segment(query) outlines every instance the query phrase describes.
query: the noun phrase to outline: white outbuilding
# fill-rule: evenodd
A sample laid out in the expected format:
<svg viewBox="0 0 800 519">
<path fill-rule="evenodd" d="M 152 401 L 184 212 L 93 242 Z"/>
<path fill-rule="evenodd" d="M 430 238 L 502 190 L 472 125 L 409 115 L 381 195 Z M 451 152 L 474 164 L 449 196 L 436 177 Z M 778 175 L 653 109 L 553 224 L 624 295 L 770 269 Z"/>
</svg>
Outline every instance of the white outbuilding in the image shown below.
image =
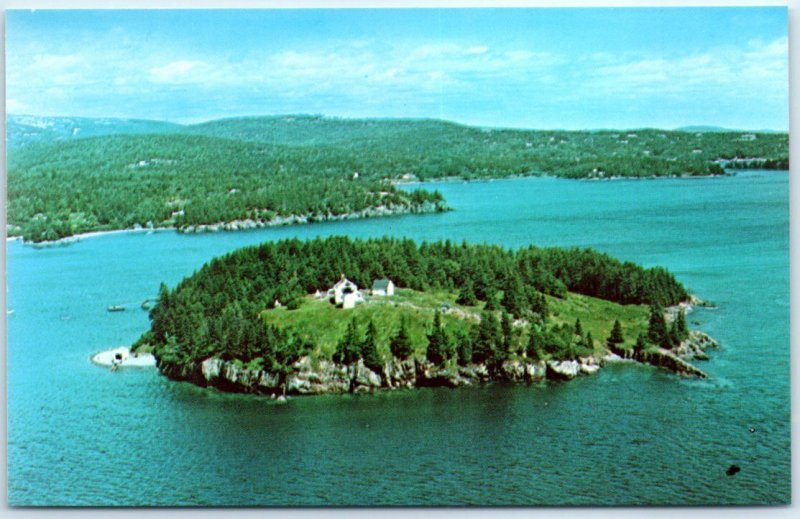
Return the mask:
<svg viewBox="0 0 800 519">
<path fill-rule="evenodd" d="M 387 279 L 379 279 L 374 281 L 372 287 L 371 292 L 373 296 L 390 296 L 394 295 L 395 291 L 395 285 L 391 280 Z"/>
</svg>

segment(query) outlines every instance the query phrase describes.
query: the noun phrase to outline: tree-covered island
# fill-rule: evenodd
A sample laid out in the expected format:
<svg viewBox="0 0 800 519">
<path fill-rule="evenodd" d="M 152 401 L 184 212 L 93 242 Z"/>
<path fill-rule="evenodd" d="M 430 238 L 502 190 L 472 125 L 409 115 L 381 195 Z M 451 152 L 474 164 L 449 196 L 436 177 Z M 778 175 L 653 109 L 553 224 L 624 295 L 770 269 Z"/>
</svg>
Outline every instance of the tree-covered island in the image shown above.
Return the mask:
<svg viewBox="0 0 800 519">
<path fill-rule="evenodd" d="M 343 119 L 314 116 L 282 116 L 227 119 L 186 126 L 144 121 L 9 117 L 7 232 L 33 242 L 54 240 L 85 232 L 151 227 L 171 227 L 183 232 L 247 229 L 273 225 L 447 210 L 442 194 L 421 189 L 410 191 L 396 188 L 395 183 L 453 178 L 468 180 L 543 175 L 577 179 L 719 175 L 736 168 L 788 169 L 788 134 L 780 133 L 674 131 L 647 129 L 632 131 L 556 131 L 476 128 L 439 120 Z"/>
<path fill-rule="evenodd" d="M 230 391 L 277 395 L 368 391 L 384 388 L 470 385 L 488 381 L 533 381 L 543 379 L 567 379 L 597 371 L 609 359 L 623 358 L 659 366 L 684 375 L 706 376 L 686 360 L 706 358 L 704 349 L 717 344 L 705 334 L 688 330 L 684 310 L 691 297 L 673 275 L 661 268 L 646 269 L 589 249 L 523 248 L 514 251 L 491 245 L 416 242 L 391 238 L 354 240 L 342 236 L 304 241 L 294 239 L 243 248 L 213 260 L 171 290 L 162 284 L 157 304 L 150 310 L 151 328 L 133 345 L 136 351 L 152 351 L 164 376 Z"/>
</svg>

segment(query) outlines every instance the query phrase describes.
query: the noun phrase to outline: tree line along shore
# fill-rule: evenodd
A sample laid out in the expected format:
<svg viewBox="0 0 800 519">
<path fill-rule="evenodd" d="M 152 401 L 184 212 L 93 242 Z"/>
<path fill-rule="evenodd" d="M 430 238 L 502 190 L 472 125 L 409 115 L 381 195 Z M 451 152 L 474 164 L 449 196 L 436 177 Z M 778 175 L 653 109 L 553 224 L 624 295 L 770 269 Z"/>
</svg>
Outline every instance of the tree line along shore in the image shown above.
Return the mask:
<svg viewBox="0 0 800 519">
<path fill-rule="evenodd" d="M 735 168 L 788 169 L 788 134 L 780 133 L 670 131 L 650 129 L 631 131 L 553 131 L 477 128 L 436 120 L 355 120 L 310 116 L 278 116 L 229 119 L 188 126 L 128 121 L 104 121 L 101 130 L 81 134 L 79 126 L 91 127 L 91 120 L 65 121 L 9 119 L 7 234 L 33 242 L 50 241 L 87 232 L 152 227 L 171 227 L 185 231 L 252 228 L 283 222 L 298 223 L 355 217 L 447 210 L 446 200 L 436 191 L 399 189 L 395 183 L 453 178 L 468 180 L 540 175 L 593 179 L 720 175 Z M 63 128 L 62 132 L 41 129 Z"/>
<path fill-rule="evenodd" d="M 571 378 L 581 373 L 594 373 L 607 359 L 626 359 L 656 365 L 684 375 L 706 376 L 686 360 L 705 358 L 704 350 L 716 343 L 702 332 L 689 330 L 683 309 L 674 306 L 692 300 L 684 287 L 666 269 L 648 269 L 587 249 L 522 248 L 513 251 L 496 246 L 446 242 L 424 243 L 388 238 L 365 240 L 334 237 L 307 241 L 289 240 L 247 247 L 215 259 L 171 290 L 162 284 L 157 304 L 150 310 L 151 327 L 134 345 L 134 351 L 154 353 L 161 371 L 170 378 L 219 387 L 224 390 L 271 394 L 364 391 L 382 388 L 433 385 L 460 386 L 495 380 L 529 381 L 544 378 Z M 377 279 L 399 287 L 391 295 L 362 293 L 358 287 L 371 287 Z M 334 294 L 344 285 L 356 302 L 349 305 Z"/>
</svg>

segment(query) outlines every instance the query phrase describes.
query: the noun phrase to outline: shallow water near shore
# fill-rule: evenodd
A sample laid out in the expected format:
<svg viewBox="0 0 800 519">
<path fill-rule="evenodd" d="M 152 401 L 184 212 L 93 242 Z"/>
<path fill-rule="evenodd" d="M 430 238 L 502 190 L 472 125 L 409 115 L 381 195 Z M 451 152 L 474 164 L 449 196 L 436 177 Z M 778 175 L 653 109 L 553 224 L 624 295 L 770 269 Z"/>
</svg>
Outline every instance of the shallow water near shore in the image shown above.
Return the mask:
<svg viewBox="0 0 800 519">
<path fill-rule="evenodd" d="M 215 505 L 658 504 L 779 504 L 790 500 L 789 299 L 788 172 L 753 171 L 730 177 L 642 181 L 582 182 L 541 178 L 487 182 L 427 184 L 442 191 L 454 211 L 435 215 L 414 215 L 217 234 L 183 235 L 172 232 L 101 234 L 64 247 L 39 249 L 8 241 L 8 318 L 8 492 L 11 505 Z M 594 247 L 622 259 L 668 267 L 692 292 L 718 306 L 690 313 L 689 322 L 718 339 L 723 348 L 698 365 L 711 376 L 707 381 L 684 379 L 653 368 L 625 363 L 610 365 L 596 375 L 561 384 L 495 385 L 470 389 L 424 389 L 367 395 L 294 398 L 282 406 L 260 397 L 225 394 L 169 381 L 152 369 L 123 369 L 112 373 L 89 362 L 90 356 L 100 350 L 133 342 L 149 325 L 140 302 L 155 295 L 161 280 L 172 286 L 213 257 L 245 245 L 295 236 L 305 238 L 335 234 L 363 237 L 390 235 L 426 240 L 489 242 L 515 247 L 527 244 Z M 743 468 L 735 477 L 724 473 L 732 463 Z M 125 312 L 107 312 L 111 305 L 124 305 Z"/>
</svg>

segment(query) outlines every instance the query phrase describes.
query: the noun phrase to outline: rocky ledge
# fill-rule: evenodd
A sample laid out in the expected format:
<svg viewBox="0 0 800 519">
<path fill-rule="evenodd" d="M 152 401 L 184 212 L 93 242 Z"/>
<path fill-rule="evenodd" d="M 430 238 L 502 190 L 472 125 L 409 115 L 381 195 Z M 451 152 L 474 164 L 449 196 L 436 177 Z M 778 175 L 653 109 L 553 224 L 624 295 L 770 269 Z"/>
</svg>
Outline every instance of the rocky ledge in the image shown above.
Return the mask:
<svg viewBox="0 0 800 519">
<path fill-rule="evenodd" d="M 359 393 L 387 389 L 426 387 L 456 387 L 471 386 L 494 381 L 517 382 L 532 382 L 542 380 L 565 381 L 583 375 L 590 375 L 599 371 L 607 360 L 627 359 L 660 367 L 681 375 L 706 378 L 706 374 L 688 362 L 686 358 L 701 358 L 698 353 L 704 354 L 705 349 L 718 346 L 716 342 L 703 332 L 694 331 L 676 350 L 654 349 L 638 352 L 631 350 L 614 351 L 603 357 L 584 357 L 566 360 L 530 361 L 524 359 L 508 360 L 499 365 L 471 364 L 464 366 L 438 366 L 426 361 L 393 358 L 378 369 L 369 369 L 362 360 L 350 365 L 305 356 L 295 362 L 286 373 L 249 369 L 240 362 L 211 357 L 195 364 L 172 364 L 159 361 L 158 366 L 161 372 L 171 379 L 188 381 L 203 387 L 216 387 L 222 391 L 274 395 L 294 394 L 301 395 L 336 393 Z"/>
<path fill-rule="evenodd" d="M 706 350 L 711 348 L 715 349 L 719 347 L 719 343 L 704 332 L 694 330 L 689 332 L 689 337 L 674 349 L 657 348 L 640 351 L 615 349 L 611 352 L 616 358 L 632 360 L 660 367 L 684 376 L 692 376 L 700 378 L 707 378 L 707 374 L 689 362 L 691 360 L 709 360 Z"/>
</svg>

